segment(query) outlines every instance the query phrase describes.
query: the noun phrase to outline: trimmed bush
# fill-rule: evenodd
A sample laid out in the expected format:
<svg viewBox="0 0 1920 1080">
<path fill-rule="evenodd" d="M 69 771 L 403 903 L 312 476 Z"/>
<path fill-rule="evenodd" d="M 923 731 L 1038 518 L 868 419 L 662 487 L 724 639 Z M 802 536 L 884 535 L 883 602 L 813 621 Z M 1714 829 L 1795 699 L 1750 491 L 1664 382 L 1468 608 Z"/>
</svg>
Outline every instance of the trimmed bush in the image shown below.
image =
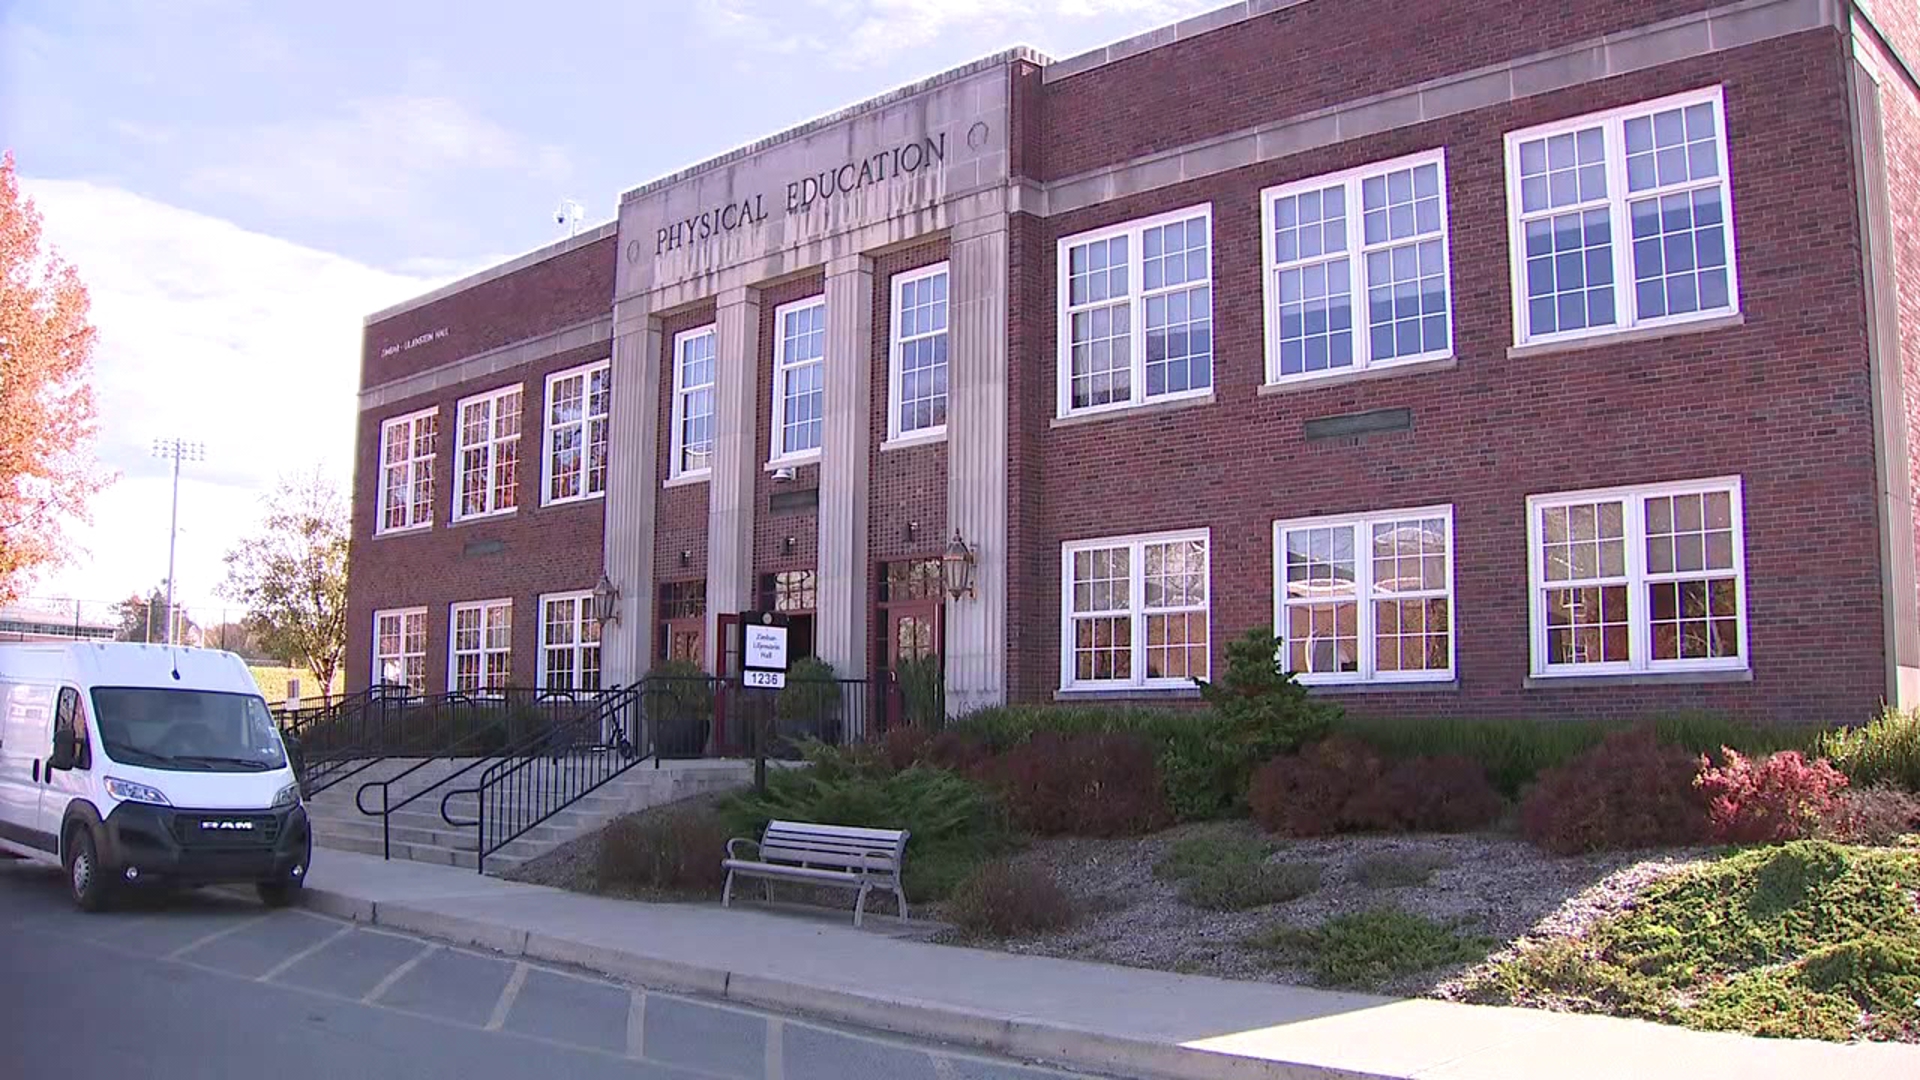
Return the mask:
<svg viewBox="0 0 1920 1080">
<path fill-rule="evenodd" d="M 1363 827 L 1368 823 L 1355 816 L 1361 795 L 1371 792 L 1382 776 L 1382 762 L 1368 745 L 1340 735 L 1312 744 L 1296 755 L 1276 758 L 1260 768 L 1252 778 L 1248 798 L 1253 820 L 1267 831 L 1295 837 L 1321 836 Z"/>
<path fill-rule="evenodd" d="M 1419 886 L 1427 883 L 1435 871 L 1452 865 L 1452 860 L 1442 853 L 1431 851 L 1385 852 L 1365 857 L 1354 864 L 1350 872 L 1352 879 L 1363 886 L 1376 889 Z"/>
<path fill-rule="evenodd" d="M 1850 788 L 1838 792 L 1821 825 L 1821 835 L 1844 843 L 1878 846 L 1890 846 L 1903 837 L 1920 833 L 1920 797 L 1898 788 L 1882 785 L 1869 788 Z"/>
<path fill-rule="evenodd" d="M 1065 735 L 1043 732 L 984 766 L 991 782 L 1002 792 L 1016 826 L 1032 833 L 1107 837 L 1143 834 L 1164 826 L 1171 819 L 1160 790 L 1151 744 L 1133 735 Z"/>
<path fill-rule="evenodd" d="M 1390 767 L 1371 788 L 1358 794 L 1347 815 L 1353 820 L 1377 830 L 1454 833 L 1484 828 L 1501 816 L 1505 803 L 1489 782 L 1483 766 L 1465 757 L 1412 758 Z"/>
<path fill-rule="evenodd" d="M 1726 748 L 1724 765 L 1716 766 L 1703 755 L 1695 784 L 1708 798 L 1708 819 L 1712 838 L 1725 843 L 1776 843 L 1805 838 L 1813 834 L 1834 808 L 1837 793 L 1847 785 L 1847 779 L 1824 760 L 1810 763 L 1797 751 L 1783 751 L 1757 761 Z"/>
<path fill-rule="evenodd" d="M 1904 712 L 1888 708 L 1877 719 L 1859 729 L 1843 728 L 1825 734 L 1818 744 L 1818 755 L 1829 759 L 1857 788 L 1889 784 L 1920 794 L 1920 710 Z"/>
<path fill-rule="evenodd" d="M 1279 926 L 1247 941 L 1254 948 L 1278 951 L 1306 963 L 1322 985 L 1346 988 L 1370 988 L 1392 978 L 1485 958 L 1495 944 L 1491 939 L 1460 934 L 1457 924 L 1442 923 L 1394 908 L 1384 907 L 1335 917 L 1312 929 Z"/>
<path fill-rule="evenodd" d="M 655 746 L 662 757 L 698 756 L 705 751 L 711 731 L 714 713 L 714 692 L 712 680 L 696 663 L 686 660 L 670 660 L 655 665 L 642 684 L 642 708 L 651 728 Z"/>
<path fill-rule="evenodd" d="M 1072 902 L 1051 874 L 1042 868 L 1019 866 L 1001 858 L 983 864 L 956 888 L 946 910 L 948 917 L 964 931 L 998 937 L 1021 936 L 1064 927 L 1073 920 Z"/>
<path fill-rule="evenodd" d="M 1273 636 L 1271 627 L 1260 626 L 1227 645 L 1227 674 L 1218 684 L 1196 679 L 1203 698 L 1228 725 L 1232 742 L 1245 760 L 1255 762 L 1295 751 L 1306 744 L 1325 738 L 1343 714 L 1339 706 L 1312 697 L 1281 664 L 1281 641 Z"/>
<path fill-rule="evenodd" d="M 1243 746 L 1236 745 L 1230 724 L 1212 712 L 1061 706 L 1012 706 L 982 710 L 952 723 L 945 733 L 990 753 L 1005 753 L 1043 732 L 1080 735 L 1131 734 L 1145 739 L 1152 745 L 1169 809 L 1180 822 L 1217 819 L 1234 812 L 1254 761 Z"/>
<path fill-rule="evenodd" d="M 918 726 L 904 726 L 889 729 L 882 738 L 881 747 L 889 767 L 896 771 L 908 768 L 924 760 L 935 735 L 930 729 Z"/>
<path fill-rule="evenodd" d="M 778 691 L 774 704 L 776 725 L 774 743 L 769 751 L 788 757 L 798 757 L 798 744 L 810 740 L 837 743 L 840 737 L 844 691 L 836 670 L 830 663 L 813 656 L 795 661 L 788 672 L 786 685 Z"/>
<path fill-rule="evenodd" d="M 1166 854 L 1154 865 L 1154 876 L 1163 880 L 1183 880 L 1224 864 L 1256 864 L 1265 860 L 1275 849 L 1272 843 L 1237 826 L 1212 826 L 1205 831 L 1183 837 L 1171 845 Z"/>
<path fill-rule="evenodd" d="M 1201 868 L 1188 877 L 1182 890 L 1182 898 L 1193 906 L 1216 911 L 1235 911 L 1287 902 L 1312 893 L 1321 884 L 1322 872 L 1320 865 L 1307 862 L 1243 862 L 1227 861 Z"/>
<path fill-rule="evenodd" d="M 1694 783 L 1699 759 L 1682 747 L 1661 743 L 1651 727 L 1611 733 L 1597 746 L 1560 767 L 1548 770 L 1527 794 L 1521 805 L 1521 829 L 1528 840 L 1563 856 L 1593 851 L 1691 843 L 1704 839 L 1707 829 L 1706 799 Z"/>
<path fill-rule="evenodd" d="M 599 887 L 633 890 L 657 890 L 686 895 L 717 895 L 726 877 L 721 865 L 728 833 L 720 817 L 709 809 L 669 808 L 658 811 L 618 818 L 601 835 L 597 854 L 596 877 Z"/>
</svg>

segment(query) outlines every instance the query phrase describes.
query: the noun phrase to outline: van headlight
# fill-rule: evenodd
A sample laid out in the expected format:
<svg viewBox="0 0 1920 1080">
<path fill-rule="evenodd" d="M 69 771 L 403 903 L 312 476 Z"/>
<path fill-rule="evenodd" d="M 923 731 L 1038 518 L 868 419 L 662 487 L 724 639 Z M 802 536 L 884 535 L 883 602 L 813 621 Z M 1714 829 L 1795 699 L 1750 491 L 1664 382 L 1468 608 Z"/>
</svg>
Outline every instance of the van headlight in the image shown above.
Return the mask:
<svg viewBox="0 0 1920 1080">
<path fill-rule="evenodd" d="M 108 776 L 104 781 L 105 790 L 114 798 L 122 801 L 144 803 L 161 806 L 171 806 L 170 801 L 158 790 L 150 786 L 136 782 Z"/>
<path fill-rule="evenodd" d="M 278 792 L 270 808 L 275 809 L 295 805 L 300 802 L 300 790 L 297 782 L 286 785 Z"/>
</svg>

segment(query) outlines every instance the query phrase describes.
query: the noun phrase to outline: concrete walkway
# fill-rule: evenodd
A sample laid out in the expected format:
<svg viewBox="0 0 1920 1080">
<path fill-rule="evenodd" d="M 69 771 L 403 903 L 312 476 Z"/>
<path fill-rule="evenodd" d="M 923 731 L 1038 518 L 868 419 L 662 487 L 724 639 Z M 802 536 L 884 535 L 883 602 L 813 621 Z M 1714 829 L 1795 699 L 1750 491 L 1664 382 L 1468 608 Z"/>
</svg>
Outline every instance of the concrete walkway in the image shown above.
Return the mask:
<svg viewBox="0 0 1920 1080">
<path fill-rule="evenodd" d="M 1699 1032 L 1629 1020 L 1348 994 L 937 945 L 918 940 L 902 923 L 870 914 L 868 927 L 741 906 L 634 903 L 497 880 L 472 872 L 322 849 L 316 852 L 306 901 L 319 911 L 530 959 L 573 965 L 656 989 L 691 991 L 765 1008 L 962 1044 L 1069 1066 L 1147 1077 L 1443 1080 L 1798 1080 L 1808 1076 L 1871 1080 L 1920 1078 L 1920 1046 L 1772 1040 Z"/>
</svg>

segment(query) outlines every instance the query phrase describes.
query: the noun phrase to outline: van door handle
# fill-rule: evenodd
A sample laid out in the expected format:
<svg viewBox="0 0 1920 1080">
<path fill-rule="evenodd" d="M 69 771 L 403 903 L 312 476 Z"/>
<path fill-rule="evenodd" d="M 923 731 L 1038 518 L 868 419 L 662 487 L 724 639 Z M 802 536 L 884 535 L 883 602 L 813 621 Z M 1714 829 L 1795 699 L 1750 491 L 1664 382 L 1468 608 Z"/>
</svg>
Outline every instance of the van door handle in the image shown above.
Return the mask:
<svg viewBox="0 0 1920 1080">
<path fill-rule="evenodd" d="M 33 782 L 40 783 L 40 761 L 36 758 L 33 762 Z"/>
</svg>

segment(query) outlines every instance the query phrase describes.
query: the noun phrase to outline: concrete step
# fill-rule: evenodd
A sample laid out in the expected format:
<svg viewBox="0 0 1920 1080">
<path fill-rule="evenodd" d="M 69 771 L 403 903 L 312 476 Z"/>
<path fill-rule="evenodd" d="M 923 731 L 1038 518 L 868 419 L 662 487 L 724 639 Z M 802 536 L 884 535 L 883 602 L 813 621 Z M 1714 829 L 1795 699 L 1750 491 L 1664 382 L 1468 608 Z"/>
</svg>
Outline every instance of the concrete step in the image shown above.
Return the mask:
<svg viewBox="0 0 1920 1080">
<path fill-rule="evenodd" d="M 462 850 L 433 845 L 394 842 L 391 848 L 391 858 L 438 865 L 452 866 L 471 870 L 477 866 L 477 856 L 473 850 Z M 358 837 L 336 836 L 316 831 L 314 841 L 322 847 L 377 856 L 382 854 L 382 844 L 378 838 L 366 839 Z"/>
</svg>

